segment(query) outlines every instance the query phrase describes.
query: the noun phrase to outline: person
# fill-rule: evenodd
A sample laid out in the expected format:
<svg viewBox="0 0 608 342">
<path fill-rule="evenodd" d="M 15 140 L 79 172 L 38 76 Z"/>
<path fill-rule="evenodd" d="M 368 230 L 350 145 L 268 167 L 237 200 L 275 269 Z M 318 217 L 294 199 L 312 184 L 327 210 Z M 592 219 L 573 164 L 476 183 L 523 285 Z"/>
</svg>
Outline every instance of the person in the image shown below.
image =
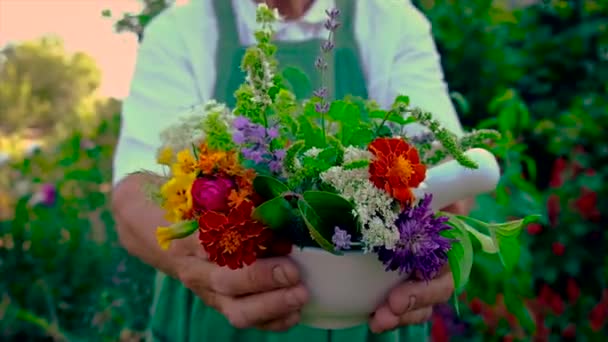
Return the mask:
<svg viewBox="0 0 608 342">
<path fill-rule="evenodd" d="M 428 337 L 428 327 L 425 323 L 430 318 L 433 305 L 448 301 L 453 291 L 452 276 L 448 270 L 429 283 L 405 283 L 392 290 L 386 302 L 372 314 L 368 325 L 333 331 L 310 328 L 299 324 L 299 310 L 308 298 L 308 291 L 302 284 L 298 269 L 287 257 L 263 259 L 246 268 L 233 271 L 208 262 L 195 236 L 174 242 L 168 251 L 161 250 L 155 239 L 155 227 L 163 224 L 163 211 L 144 199 L 141 183 L 147 175 L 134 173 L 142 169 L 161 172 L 155 161 L 155 151 L 159 144 L 159 131 L 177 120 L 176 113 L 212 99 L 232 105 L 234 92 L 244 79 L 239 67 L 245 48 L 254 43 L 256 0 L 191 0 L 187 4 L 171 7 L 154 19 L 147 28 L 140 46 L 130 93 L 124 104 L 121 132 L 115 153 L 112 207 L 121 243 L 130 253 L 159 270 L 150 325 L 150 340 L 180 342 L 193 341 L 425 341 Z M 328 36 L 322 25 L 326 18 L 325 10 L 336 7 L 341 11 L 341 25 L 336 36 L 335 83 L 337 96 L 350 94 L 376 100 L 381 106 L 388 107 L 397 95 L 407 94 L 413 104 L 433 112 L 442 123 L 456 134 L 462 134 L 462 128 L 450 99 L 429 22 L 419 10 L 407 0 L 267 0 L 268 6 L 277 8 L 285 20 L 277 24 L 275 38 L 280 65 L 295 65 L 310 74 L 314 73 L 314 61 L 323 38 Z M 460 202 L 447 209 L 464 213 L 468 202 Z"/>
</svg>

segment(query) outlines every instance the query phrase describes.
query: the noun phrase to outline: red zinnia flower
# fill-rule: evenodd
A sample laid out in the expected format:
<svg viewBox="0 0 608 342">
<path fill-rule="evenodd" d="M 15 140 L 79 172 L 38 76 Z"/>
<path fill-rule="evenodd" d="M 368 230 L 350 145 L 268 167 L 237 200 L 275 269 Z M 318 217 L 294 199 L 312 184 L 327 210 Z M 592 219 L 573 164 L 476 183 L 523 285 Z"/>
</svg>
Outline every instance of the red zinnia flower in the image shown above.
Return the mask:
<svg viewBox="0 0 608 342">
<path fill-rule="evenodd" d="M 370 176 L 370 180 L 375 186 L 388 192 L 389 194 L 402 203 L 406 203 L 411 202 L 414 198 L 411 188 L 417 188 L 426 176 L 426 166 L 420 163 L 420 158 L 417 150 L 401 138 L 377 138 L 368 147 L 370 151 L 375 157 L 369 168 Z"/>
<path fill-rule="evenodd" d="M 245 265 L 250 265 L 263 253 L 267 250 L 271 237 L 271 231 L 264 226 L 261 222 L 256 221 L 251 218 L 251 214 L 254 207 L 251 202 L 245 201 L 230 211 L 227 215 L 210 211 L 203 213 L 199 219 L 199 239 L 206 252 L 209 254 L 209 260 L 216 263 L 220 266 L 227 266 L 232 269 L 236 269 L 241 268 Z"/>
</svg>

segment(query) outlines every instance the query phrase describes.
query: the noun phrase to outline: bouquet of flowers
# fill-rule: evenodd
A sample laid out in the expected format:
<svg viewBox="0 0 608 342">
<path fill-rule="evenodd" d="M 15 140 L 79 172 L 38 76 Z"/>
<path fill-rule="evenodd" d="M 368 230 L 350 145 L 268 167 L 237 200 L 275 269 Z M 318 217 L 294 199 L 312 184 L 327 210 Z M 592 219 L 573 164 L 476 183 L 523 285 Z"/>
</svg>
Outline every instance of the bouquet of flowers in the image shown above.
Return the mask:
<svg viewBox="0 0 608 342">
<path fill-rule="evenodd" d="M 313 279 L 319 271 L 323 277 L 335 277 L 340 270 L 327 270 L 328 263 L 298 253 L 310 249 L 326 258 L 364 257 L 375 263 L 357 264 L 355 271 L 368 278 L 373 267 L 390 274 L 395 280 L 378 280 L 381 289 L 370 302 L 377 301 L 395 282 L 404 278 L 431 279 L 449 262 L 457 289 L 466 283 L 473 259 L 472 239 L 479 241 L 483 252 L 499 254 L 507 267 L 512 267 L 518 258 L 517 234 L 531 218 L 498 224 L 488 224 L 469 217 L 443 213 L 438 210 L 457 200 L 494 190 L 499 178 L 498 166 L 492 154 L 481 147 L 500 136 L 497 131 L 479 130 L 458 137 L 442 127 L 432 114 L 410 106 L 408 96 L 398 96 L 390 109 L 383 109 L 373 101 L 352 97 L 331 100 L 331 91 L 322 85 L 309 100 L 297 100 L 286 79 L 279 74 L 272 37 L 277 14 L 262 4 L 256 13 L 260 28 L 256 33 L 257 44 L 248 49 L 241 63 L 247 77 L 236 93 L 236 107 L 231 109 L 214 101 L 201 105 L 180 116 L 182 121 L 161 133 L 162 143 L 156 159 L 168 170 L 161 185 L 150 184 L 150 194 L 166 211 L 166 219 L 173 225 L 158 228 L 157 237 L 161 246 L 166 249 L 172 241 L 198 232 L 200 243 L 212 262 L 234 269 L 252 264 L 259 258 L 292 254 L 304 265 L 304 278 Z M 331 38 L 338 27 L 339 10 L 327 10 L 329 38 L 322 44 L 316 66 L 322 74 L 326 72 L 325 54 L 330 53 L 334 44 Z M 315 291 L 315 284 L 308 284 L 312 289 L 312 301 L 323 307 L 323 294 Z M 409 125 L 424 126 L 423 133 L 412 136 L 405 134 Z"/>
</svg>

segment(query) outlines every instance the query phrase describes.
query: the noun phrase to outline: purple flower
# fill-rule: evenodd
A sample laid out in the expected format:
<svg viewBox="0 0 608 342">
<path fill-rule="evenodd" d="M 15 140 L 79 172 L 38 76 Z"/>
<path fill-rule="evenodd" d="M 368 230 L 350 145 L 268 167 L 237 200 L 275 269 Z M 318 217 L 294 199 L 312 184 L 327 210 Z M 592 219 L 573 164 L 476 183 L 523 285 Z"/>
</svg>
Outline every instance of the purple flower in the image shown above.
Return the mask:
<svg viewBox="0 0 608 342">
<path fill-rule="evenodd" d="M 234 119 L 233 124 L 234 128 L 238 130 L 243 130 L 247 128 L 251 123 L 251 122 L 248 118 L 241 116 L 239 116 Z"/>
<path fill-rule="evenodd" d="M 328 92 L 326 87 L 321 87 L 313 92 L 313 95 L 320 98 L 324 98 L 326 97 Z"/>
<path fill-rule="evenodd" d="M 350 249 L 351 245 L 351 235 L 345 230 L 340 229 L 339 227 L 335 227 L 334 234 L 332 238 L 332 241 L 334 245 L 336 250 L 346 249 Z"/>
<path fill-rule="evenodd" d="M 315 106 L 315 111 L 318 113 L 327 113 L 329 110 L 329 104 L 325 102 L 320 102 L 322 103 L 316 103 Z"/>
<path fill-rule="evenodd" d="M 37 192 L 30 198 L 29 203 L 32 207 L 39 204 L 46 206 L 52 206 L 56 202 L 57 196 L 57 191 L 55 186 L 51 184 L 43 184 Z"/>
<path fill-rule="evenodd" d="M 327 64 L 323 58 L 319 56 L 315 61 L 315 67 L 319 70 L 323 70 L 327 69 L 328 65 Z"/>
<path fill-rule="evenodd" d="M 282 170 L 282 164 L 285 152 L 284 150 L 279 150 L 273 151 L 270 146 L 274 140 L 279 137 L 279 130 L 275 127 L 267 128 L 262 125 L 254 123 L 244 117 L 237 117 L 233 122 L 233 126 L 235 130 L 232 137 L 234 143 L 241 146 L 241 152 L 244 158 L 258 164 L 267 164 L 269 169 L 273 172 L 277 173 Z"/>
<path fill-rule="evenodd" d="M 327 53 L 331 51 L 334 47 L 334 43 L 330 40 L 325 40 L 321 46 L 321 48 L 322 52 Z"/>
<path fill-rule="evenodd" d="M 401 213 L 395 223 L 400 233 L 400 238 L 393 250 L 382 247 L 376 250 L 380 259 L 386 266 L 388 270 L 397 270 L 401 273 L 411 274 L 428 281 L 434 277 L 447 262 L 447 253 L 451 247 L 451 240 L 440 235 L 442 231 L 452 228 L 446 224 L 448 217 L 436 217 L 430 208 L 432 197 L 429 193 L 416 207 L 407 209 Z"/>
</svg>

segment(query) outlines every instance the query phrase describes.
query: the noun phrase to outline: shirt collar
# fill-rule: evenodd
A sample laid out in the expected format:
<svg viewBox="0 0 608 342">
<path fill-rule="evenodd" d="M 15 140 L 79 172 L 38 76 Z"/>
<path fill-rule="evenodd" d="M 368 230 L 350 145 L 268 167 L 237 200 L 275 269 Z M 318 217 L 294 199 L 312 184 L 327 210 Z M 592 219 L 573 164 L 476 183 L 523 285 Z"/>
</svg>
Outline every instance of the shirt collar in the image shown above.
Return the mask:
<svg viewBox="0 0 608 342">
<path fill-rule="evenodd" d="M 302 17 L 290 23 L 283 21 L 278 22 L 275 26 L 275 30 L 279 31 L 291 23 L 295 23 L 311 25 L 315 26 L 324 23 L 327 18 L 325 11 L 334 7 L 335 5 L 335 0 L 314 0 L 312 4 Z M 257 26 L 255 15 L 257 5 L 254 0 L 237 0 L 233 2 L 235 6 L 240 20 L 251 30 L 255 30 Z"/>
</svg>

